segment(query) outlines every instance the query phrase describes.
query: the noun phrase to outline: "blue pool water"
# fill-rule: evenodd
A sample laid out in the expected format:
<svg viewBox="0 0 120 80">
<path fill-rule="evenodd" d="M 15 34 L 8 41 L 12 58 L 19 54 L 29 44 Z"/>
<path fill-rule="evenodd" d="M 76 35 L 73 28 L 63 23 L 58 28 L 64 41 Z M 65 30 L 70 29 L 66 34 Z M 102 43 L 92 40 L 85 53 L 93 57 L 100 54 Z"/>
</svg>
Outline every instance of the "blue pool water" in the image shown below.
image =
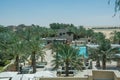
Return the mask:
<svg viewBox="0 0 120 80">
<path fill-rule="evenodd" d="M 84 58 L 88 58 L 88 54 L 87 47 L 85 46 L 81 46 L 83 47 L 79 47 L 79 54 L 83 56 Z"/>
<path fill-rule="evenodd" d="M 73 46 L 74 48 L 78 48 L 79 50 L 79 54 L 85 58 L 88 58 L 88 54 L 87 47 L 85 46 Z"/>
</svg>

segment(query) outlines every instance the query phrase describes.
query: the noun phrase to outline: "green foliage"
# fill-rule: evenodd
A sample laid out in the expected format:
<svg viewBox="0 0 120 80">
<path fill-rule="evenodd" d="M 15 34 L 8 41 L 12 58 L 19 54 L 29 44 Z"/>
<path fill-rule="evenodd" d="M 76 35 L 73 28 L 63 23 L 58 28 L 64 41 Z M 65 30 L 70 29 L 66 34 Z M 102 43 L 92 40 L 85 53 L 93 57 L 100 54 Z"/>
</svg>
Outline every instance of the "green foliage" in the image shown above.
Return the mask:
<svg viewBox="0 0 120 80">
<path fill-rule="evenodd" d="M 68 45 L 64 44 L 59 44 L 56 46 L 56 50 L 54 51 L 56 51 L 56 55 L 54 55 L 54 60 L 52 61 L 53 65 L 54 66 L 56 66 L 54 67 L 58 69 L 60 66 L 65 67 L 66 76 L 67 76 L 70 74 L 68 73 L 69 71 L 68 67 L 70 66 L 76 68 L 74 69 L 81 70 L 82 69 L 81 66 L 82 68 L 81 57 L 78 52 L 78 50 Z"/>
<path fill-rule="evenodd" d="M 53 29 L 65 29 L 70 27 L 74 27 L 74 25 L 72 24 L 66 24 L 60 23 L 62 24 L 58 23 L 52 23 L 51 25 L 50 23 L 50 28 Z"/>
<path fill-rule="evenodd" d="M 94 31 L 92 29 L 88 29 L 87 31 L 86 29 L 86 36 L 88 37 L 92 37 L 94 35 Z"/>
<path fill-rule="evenodd" d="M 115 3 L 115 12 L 116 12 L 120 11 L 120 0 L 116 0 Z"/>
<path fill-rule="evenodd" d="M 99 49 L 103 51 L 106 51 L 110 49 L 111 47 L 110 40 L 106 39 L 105 40 L 101 40 L 103 41 L 99 43 Z"/>
<path fill-rule="evenodd" d="M 88 38 L 89 37 L 97 44 L 101 45 L 100 50 L 104 51 L 108 51 L 106 50 L 110 49 L 110 44 L 109 40 L 105 40 L 105 36 L 104 34 L 99 32 L 97 33 L 96 33 L 91 29 L 86 29 L 82 26 L 77 27 L 72 24 L 55 23 L 51 23 L 53 24 L 50 24 L 50 28 L 41 27 L 33 24 L 28 26 L 23 24 L 16 26 L 10 26 L 8 27 L 0 26 L 0 62 L 5 65 L 7 60 L 15 59 L 16 56 L 19 56 L 21 60 L 22 59 L 24 60 L 26 58 L 34 52 L 35 52 L 35 55 L 38 56 L 44 57 L 44 52 L 42 52 L 43 47 L 39 46 L 43 43 L 41 39 L 43 38 L 50 37 L 56 37 L 57 31 L 56 29 L 64 29 L 62 28 L 69 30 L 67 31 L 74 34 L 74 39 L 84 38 Z M 65 45 L 64 46 L 66 47 L 64 47 L 61 44 L 59 48 L 57 45 L 54 49 L 55 52 L 59 52 L 57 54 L 61 55 L 65 55 L 62 58 L 66 59 L 65 58 L 65 56 L 68 56 L 71 57 L 71 60 L 74 60 L 70 55 L 74 56 L 78 54 L 72 54 L 75 53 L 74 50 L 71 48 Z M 120 41 L 120 36 L 118 31 L 115 35 L 116 35 L 116 40 Z M 66 54 L 64 54 L 59 54 L 63 52 Z M 71 52 L 68 52 L 70 49 L 71 51 Z M 56 56 L 61 58 L 60 56 Z M 72 61 L 75 63 L 78 63 L 76 62 Z M 73 66 L 73 63 L 69 63 L 72 64 Z M 63 51 L 62 48 L 64 48 Z M 73 53 L 71 53 L 72 51 L 73 51 Z M 75 60 L 77 61 L 76 58 Z M 69 53 L 67 54 L 65 53 Z M 60 59 L 59 61 L 61 61 Z"/>
<path fill-rule="evenodd" d="M 120 27 L 115 26 L 113 27 L 93 27 L 92 29 L 96 30 L 105 29 L 103 30 L 114 29 L 120 29 Z"/>
<path fill-rule="evenodd" d="M 115 13 L 114 15 L 115 17 L 116 13 L 120 11 L 120 0 L 115 0 L 115 4 L 113 5 L 115 5 L 114 9 Z M 109 5 L 111 1 L 111 0 L 109 0 L 108 3 Z"/>
<path fill-rule="evenodd" d="M 97 44 L 99 44 L 105 40 L 105 35 L 103 33 L 99 32 L 98 33 L 94 33 L 92 39 L 93 37 L 93 42 Z"/>
<path fill-rule="evenodd" d="M 119 48 L 112 48 L 111 45 L 110 40 L 106 39 L 102 39 L 99 43 L 99 47 L 97 48 L 91 49 L 93 48 L 89 48 L 89 50 L 90 54 L 91 52 L 90 57 L 96 59 L 94 60 L 101 61 L 99 59 L 103 60 L 102 61 L 102 68 L 105 69 L 106 69 L 106 62 L 108 58 L 110 60 L 112 55 L 119 52 Z M 99 61 L 99 63 L 100 63 L 100 62 Z"/>
<path fill-rule="evenodd" d="M 79 26 L 78 28 L 78 32 L 79 38 L 83 38 L 86 37 L 86 30 L 83 26 Z"/>
<path fill-rule="evenodd" d="M 114 36 L 111 37 L 112 43 L 119 44 L 120 44 L 120 32 L 116 31 L 115 31 L 110 34 Z"/>
<path fill-rule="evenodd" d="M 11 61 L 10 60 L 6 60 L 5 63 L 5 65 L 9 64 Z"/>
<path fill-rule="evenodd" d="M 32 27 L 34 26 L 31 27 L 27 27 L 23 32 L 24 36 L 23 34 L 22 37 L 25 43 L 23 43 L 27 46 L 24 48 L 28 51 L 25 51 L 30 54 L 32 57 L 31 56 L 32 59 L 33 73 L 37 72 L 36 71 L 36 54 L 40 54 L 38 56 L 44 57 L 44 53 L 42 51 L 42 46 L 39 45 L 42 44 L 41 38 L 40 35 L 41 34 L 40 31 L 39 27 L 37 26 Z"/>
<path fill-rule="evenodd" d="M 44 57 L 44 53 L 41 51 L 42 49 L 40 45 L 41 44 L 42 44 L 41 38 L 42 34 L 41 31 L 41 27 L 40 27 L 36 25 L 27 26 L 23 24 L 19 25 L 17 26 L 19 27 L 11 26 L 4 28 L 5 27 L 0 28 L 1 32 L 0 33 L 0 64 L 4 66 L 5 65 L 9 62 L 7 60 L 15 59 L 16 60 L 15 64 L 16 62 L 16 70 L 20 69 L 19 68 L 19 63 L 21 60 L 19 59 L 25 60 L 26 57 L 26 60 L 28 56 L 32 54 L 31 53 L 35 52 L 36 54 L 40 54 L 36 56 L 40 56 Z"/>
<path fill-rule="evenodd" d="M 0 66 L 0 72 L 2 72 L 3 68 L 3 66 Z"/>
</svg>

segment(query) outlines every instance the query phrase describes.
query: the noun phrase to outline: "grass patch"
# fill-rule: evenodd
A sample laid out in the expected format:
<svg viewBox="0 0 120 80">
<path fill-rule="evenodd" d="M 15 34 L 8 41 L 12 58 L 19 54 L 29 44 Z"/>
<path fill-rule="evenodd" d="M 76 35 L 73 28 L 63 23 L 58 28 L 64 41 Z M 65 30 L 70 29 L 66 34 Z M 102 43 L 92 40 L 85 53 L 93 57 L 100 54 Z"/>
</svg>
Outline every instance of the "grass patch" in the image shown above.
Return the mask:
<svg viewBox="0 0 120 80">
<path fill-rule="evenodd" d="M 0 66 L 0 72 L 2 72 L 3 66 Z"/>
</svg>

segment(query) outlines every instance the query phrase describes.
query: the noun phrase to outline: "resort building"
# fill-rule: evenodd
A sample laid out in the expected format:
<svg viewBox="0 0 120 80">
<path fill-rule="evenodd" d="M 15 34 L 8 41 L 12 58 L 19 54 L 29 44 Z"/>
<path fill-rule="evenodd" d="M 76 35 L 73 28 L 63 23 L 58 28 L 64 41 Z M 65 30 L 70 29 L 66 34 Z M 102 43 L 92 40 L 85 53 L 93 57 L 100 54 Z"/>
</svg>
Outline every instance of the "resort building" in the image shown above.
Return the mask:
<svg viewBox="0 0 120 80">
<path fill-rule="evenodd" d="M 73 40 L 73 36 L 74 36 L 72 32 L 71 32 L 66 29 L 58 29 L 57 32 L 57 37 L 62 38 L 66 38 L 66 40 L 72 41 Z"/>
<path fill-rule="evenodd" d="M 71 32 L 70 32 L 66 29 L 58 29 L 57 32 L 57 36 L 55 37 L 48 37 L 43 39 L 46 40 L 47 44 L 55 42 L 60 42 L 65 43 L 74 41 L 73 40 L 73 36 L 75 35 Z"/>
</svg>

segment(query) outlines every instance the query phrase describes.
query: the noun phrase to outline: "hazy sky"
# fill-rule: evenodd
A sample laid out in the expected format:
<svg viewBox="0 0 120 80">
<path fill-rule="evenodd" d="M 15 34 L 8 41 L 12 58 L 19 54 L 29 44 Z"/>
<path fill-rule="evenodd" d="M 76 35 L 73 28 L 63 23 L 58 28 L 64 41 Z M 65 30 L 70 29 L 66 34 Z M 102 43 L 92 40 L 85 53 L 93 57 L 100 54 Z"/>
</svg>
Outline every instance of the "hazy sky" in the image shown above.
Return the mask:
<svg viewBox="0 0 120 80">
<path fill-rule="evenodd" d="M 37 24 L 43 26 L 47 26 L 51 23 L 55 22 L 62 23 L 72 23 L 75 25 L 93 26 L 116 26 L 120 25 L 120 20 L 119 15 L 112 17 L 114 14 L 114 1 L 116 0 L 111 0 L 111 4 L 109 6 L 108 4 L 108 0 L 0 0 L 0 24 L 3 25 L 13 25 L 24 24 L 28 25 L 33 24 Z"/>
</svg>

